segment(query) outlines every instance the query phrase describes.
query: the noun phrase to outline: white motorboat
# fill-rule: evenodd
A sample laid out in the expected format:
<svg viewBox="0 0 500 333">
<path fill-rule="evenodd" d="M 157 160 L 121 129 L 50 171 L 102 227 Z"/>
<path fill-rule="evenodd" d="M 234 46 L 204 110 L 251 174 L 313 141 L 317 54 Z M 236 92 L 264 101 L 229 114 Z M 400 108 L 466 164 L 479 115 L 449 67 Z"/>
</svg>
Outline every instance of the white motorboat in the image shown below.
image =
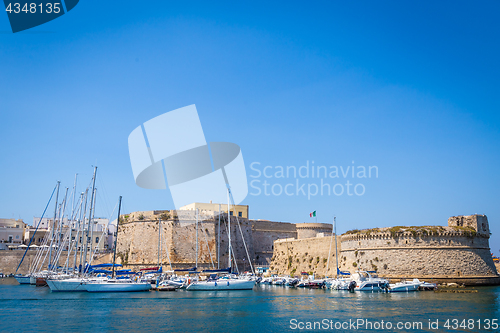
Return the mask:
<svg viewBox="0 0 500 333">
<path fill-rule="evenodd" d="M 388 280 L 377 277 L 374 273 L 376 272 L 364 271 L 359 271 L 352 275 L 352 279 L 356 282 L 356 286 L 354 290 L 359 291 L 384 291 L 388 289 L 389 285 Z"/>
<path fill-rule="evenodd" d="M 329 282 L 330 286 L 330 289 L 335 290 L 347 290 L 349 289 L 349 285 L 353 280 L 350 278 L 336 278 L 338 279 L 334 279 Z"/>
<path fill-rule="evenodd" d="M 405 292 L 418 291 L 418 290 L 422 283 L 417 279 L 412 280 L 414 281 L 403 281 L 392 284 L 389 285 L 389 291 L 392 292 Z"/>
</svg>

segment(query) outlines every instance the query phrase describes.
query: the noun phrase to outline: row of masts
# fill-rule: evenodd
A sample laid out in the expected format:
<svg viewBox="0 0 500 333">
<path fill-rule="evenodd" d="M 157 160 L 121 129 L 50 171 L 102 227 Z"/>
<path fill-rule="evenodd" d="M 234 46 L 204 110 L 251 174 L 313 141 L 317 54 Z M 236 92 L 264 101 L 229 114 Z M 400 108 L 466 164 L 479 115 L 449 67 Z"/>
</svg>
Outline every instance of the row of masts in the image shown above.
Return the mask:
<svg viewBox="0 0 500 333">
<path fill-rule="evenodd" d="M 94 242 L 94 233 L 96 225 L 95 219 L 96 197 L 96 181 L 97 167 L 94 168 L 91 184 L 80 195 L 77 201 L 76 196 L 77 180 L 78 174 L 76 174 L 72 193 L 71 206 L 71 211 L 66 215 L 66 211 L 68 207 L 68 194 L 69 188 L 66 188 L 64 197 L 59 204 L 60 181 L 58 181 L 50 199 L 49 204 L 55 191 L 56 194 L 55 199 L 53 220 L 49 220 L 48 227 L 49 231 L 43 239 L 41 245 L 36 252 L 35 257 L 30 266 L 29 272 L 32 274 L 42 271 L 46 264 L 48 272 L 53 272 L 76 273 L 77 263 L 79 263 L 78 275 L 83 275 L 87 274 L 87 268 L 91 263 L 94 256 L 100 244 L 107 235 L 107 226 L 102 229 L 98 242 Z M 27 248 L 34 240 L 44 217 L 45 211 L 36 226 L 35 231 L 31 238 Z M 67 252 L 63 267 L 57 268 L 65 249 Z M 70 265 L 71 258 L 73 263 Z"/>
</svg>

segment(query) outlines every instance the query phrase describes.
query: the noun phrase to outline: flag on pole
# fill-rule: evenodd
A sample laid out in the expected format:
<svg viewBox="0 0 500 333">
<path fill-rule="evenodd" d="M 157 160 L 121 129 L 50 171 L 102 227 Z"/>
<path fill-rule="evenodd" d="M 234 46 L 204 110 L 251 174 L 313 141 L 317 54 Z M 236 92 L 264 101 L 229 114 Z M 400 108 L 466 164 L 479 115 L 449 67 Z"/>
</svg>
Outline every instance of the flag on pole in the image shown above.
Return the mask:
<svg viewBox="0 0 500 333">
<path fill-rule="evenodd" d="M 310 217 L 316 217 L 316 211 L 312 211 L 314 212 L 310 213 Z"/>
</svg>

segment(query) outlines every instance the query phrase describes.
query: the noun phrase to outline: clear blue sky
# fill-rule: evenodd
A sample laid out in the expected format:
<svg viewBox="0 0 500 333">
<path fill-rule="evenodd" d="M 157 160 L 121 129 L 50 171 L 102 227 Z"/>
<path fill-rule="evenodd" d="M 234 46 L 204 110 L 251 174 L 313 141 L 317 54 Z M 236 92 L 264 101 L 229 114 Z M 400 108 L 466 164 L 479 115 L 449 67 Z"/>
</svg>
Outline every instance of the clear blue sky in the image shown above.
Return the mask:
<svg viewBox="0 0 500 333">
<path fill-rule="evenodd" d="M 476 2 L 454 1 L 408 3 L 399 1 L 317 2 L 179 2 L 171 5 L 163 1 L 139 3 L 130 1 L 112 2 L 81 1 L 71 12 L 51 22 L 24 32 L 12 35 L 6 13 L 0 15 L 0 146 L 1 166 L 0 217 L 22 218 L 31 224 L 32 218 L 40 215 L 57 180 L 72 188 L 74 173 L 79 173 L 80 190 L 89 182 L 93 165 L 98 165 L 99 215 L 109 216 L 120 194 L 124 197 L 123 211 L 174 209 L 169 191 L 141 189 L 135 185 L 128 155 L 127 137 L 136 126 L 162 113 L 195 103 L 208 141 L 229 141 L 241 146 L 250 182 L 255 174 L 249 167 L 254 161 L 263 166 L 301 166 L 307 163 L 330 166 L 378 166 L 378 179 L 325 179 L 332 184 L 364 183 L 365 195 L 273 196 L 249 195 L 243 203 L 250 205 L 251 218 L 310 223 L 309 212 L 317 210 L 319 222 L 330 222 L 336 214 L 339 232 L 355 229 L 401 225 L 446 225 L 448 216 L 479 213 L 487 214 L 492 232 L 491 248 L 496 255 L 500 249 L 499 158 L 500 27 L 498 21 L 499 1 Z M 297 180 L 270 178 L 267 182 L 284 186 Z M 318 183 L 320 179 L 298 179 L 307 183 Z"/>
</svg>

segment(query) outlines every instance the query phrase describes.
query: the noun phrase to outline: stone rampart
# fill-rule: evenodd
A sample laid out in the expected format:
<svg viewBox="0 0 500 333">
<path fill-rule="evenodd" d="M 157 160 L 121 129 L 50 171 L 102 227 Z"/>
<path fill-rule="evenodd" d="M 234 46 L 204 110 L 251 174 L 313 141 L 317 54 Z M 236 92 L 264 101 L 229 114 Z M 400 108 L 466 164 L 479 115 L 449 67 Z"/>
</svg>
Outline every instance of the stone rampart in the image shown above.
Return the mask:
<svg viewBox="0 0 500 333">
<path fill-rule="evenodd" d="M 486 216 L 481 215 L 451 217 L 448 222 L 449 226 L 399 227 L 350 231 L 339 238 L 339 268 L 344 271 L 375 270 L 380 275 L 393 280 L 405 278 L 417 278 L 427 280 L 464 283 L 468 285 L 481 284 L 500 284 L 500 277 L 493 262 L 489 245 L 489 228 Z M 331 275 L 320 265 L 314 265 L 324 259 L 328 246 L 327 241 L 316 238 L 299 240 L 289 240 L 275 241 L 275 251 L 271 265 L 274 273 L 284 274 L 309 269 L 320 275 Z"/>
<path fill-rule="evenodd" d="M 273 273 L 297 276 L 303 272 L 314 273 L 319 276 L 336 276 L 335 241 L 333 237 L 315 237 L 306 239 L 290 239 L 278 240 L 274 242 L 274 253 L 270 268 Z M 337 252 L 340 253 L 340 242 L 337 243 Z"/>
</svg>

